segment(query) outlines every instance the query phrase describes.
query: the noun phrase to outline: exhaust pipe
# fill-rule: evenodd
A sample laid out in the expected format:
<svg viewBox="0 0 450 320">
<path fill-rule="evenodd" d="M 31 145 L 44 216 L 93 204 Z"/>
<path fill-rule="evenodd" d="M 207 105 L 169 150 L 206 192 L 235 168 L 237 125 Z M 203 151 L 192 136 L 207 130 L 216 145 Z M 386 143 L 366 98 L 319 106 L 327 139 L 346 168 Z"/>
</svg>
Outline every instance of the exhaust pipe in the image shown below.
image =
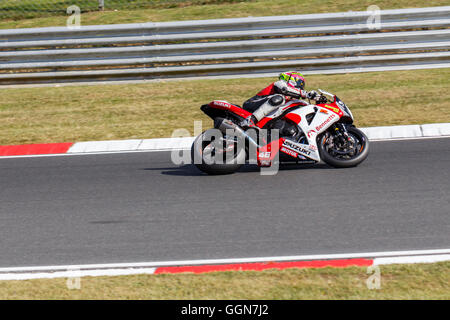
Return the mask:
<svg viewBox="0 0 450 320">
<path fill-rule="evenodd" d="M 245 139 L 255 147 L 258 148 L 260 147 L 256 141 L 241 128 L 237 125 L 231 121 L 223 118 L 217 117 L 214 121 L 214 127 L 219 129 L 222 133 L 227 134 L 226 130 L 232 131 L 239 138 Z"/>
</svg>

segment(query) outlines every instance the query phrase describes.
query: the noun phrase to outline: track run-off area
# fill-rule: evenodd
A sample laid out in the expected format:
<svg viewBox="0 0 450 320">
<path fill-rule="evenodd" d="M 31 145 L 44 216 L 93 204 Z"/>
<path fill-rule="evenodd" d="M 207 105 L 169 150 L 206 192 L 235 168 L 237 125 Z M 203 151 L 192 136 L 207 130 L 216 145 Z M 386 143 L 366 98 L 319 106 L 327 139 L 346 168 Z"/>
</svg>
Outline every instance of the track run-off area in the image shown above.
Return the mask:
<svg viewBox="0 0 450 320">
<path fill-rule="evenodd" d="M 371 151 L 367 160 L 355 168 L 337 169 L 322 165 L 291 165 L 282 167 L 276 176 L 262 176 L 256 166 L 245 166 L 236 174 L 224 176 L 206 176 L 191 165 L 177 166 L 171 163 L 170 152 L 132 152 L 104 154 L 83 154 L 14 158 L 0 158 L 0 251 L 0 268 L 13 267 L 164 261 L 331 254 L 412 250 L 449 249 L 450 243 L 450 138 L 435 138 L 371 142 Z"/>
</svg>

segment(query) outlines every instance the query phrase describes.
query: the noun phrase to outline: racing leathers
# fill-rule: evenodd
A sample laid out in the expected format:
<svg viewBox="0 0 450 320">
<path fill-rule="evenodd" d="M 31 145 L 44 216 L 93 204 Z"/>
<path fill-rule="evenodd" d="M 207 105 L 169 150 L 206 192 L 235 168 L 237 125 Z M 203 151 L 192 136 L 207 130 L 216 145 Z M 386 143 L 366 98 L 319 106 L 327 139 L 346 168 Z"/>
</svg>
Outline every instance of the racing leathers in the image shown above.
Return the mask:
<svg viewBox="0 0 450 320">
<path fill-rule="evenodd" d="M 252 127 L 265 116 L 274 111 L 288 100 L 292 98 L 315 99 L 320 96 L 318 93 L 313 90 L 309 92 L 288 86 L 285 81 L 280 80 L 273 83 L 259 92 L 253 97 L 244 102 L 243 107 L 246 111 L 252 112 L 252 115 L 245 119 L 240 125 L 246 128 Z"/>
</svg>

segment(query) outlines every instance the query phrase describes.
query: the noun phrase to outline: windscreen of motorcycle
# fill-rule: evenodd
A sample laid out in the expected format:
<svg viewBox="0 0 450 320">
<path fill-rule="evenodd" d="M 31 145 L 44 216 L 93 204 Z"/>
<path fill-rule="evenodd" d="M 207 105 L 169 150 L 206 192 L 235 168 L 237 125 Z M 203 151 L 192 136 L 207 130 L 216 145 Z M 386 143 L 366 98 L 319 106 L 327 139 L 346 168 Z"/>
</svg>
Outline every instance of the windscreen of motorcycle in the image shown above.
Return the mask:
<svg viewBox="0 0 450 320">
<path fill-rule="evenodd" d="M 343 112 L 343 116 L 351 118 L 352 122 L 354 120 L 353 116 L 350 110 L 343 101 L 336 96 L 335 97 L 335 102 L 341 110 Z"/>
</svg>

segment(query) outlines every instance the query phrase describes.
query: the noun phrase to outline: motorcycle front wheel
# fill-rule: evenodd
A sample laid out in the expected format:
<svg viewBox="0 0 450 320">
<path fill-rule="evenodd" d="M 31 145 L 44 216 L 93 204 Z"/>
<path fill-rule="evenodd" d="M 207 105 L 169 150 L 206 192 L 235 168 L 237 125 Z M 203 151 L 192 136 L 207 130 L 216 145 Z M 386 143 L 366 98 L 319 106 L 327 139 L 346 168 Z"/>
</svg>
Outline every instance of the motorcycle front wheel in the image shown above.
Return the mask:
<svg viewBox="0 0 450 320">
<path fill-rule="evenodd" d="M 348 138 L 346 141 L 342 141 L 332 130 L 326 132 L 321 136 L 319 138 L 318 144 L 320 156 L 323 161 L 331 166 L 338 168 L 344 168 L 356 166 L 366 159 L 369 153 L 369 141 L 367 136 L 360 130 L 353 126 L 347 127 Z"/>
<path fill-rule="evenodd" d="M 239 146 L 236 137 L 228 137 L 217 129 L 210 129 L 205 131 L 196 138 L 191 148 L 191 155 L 192 163 L 201 171 L 211 175 L 217 175 L 230 174 L 235 172 L 246 162 L 246 154 L 245 147 Z"/>
</svg>

